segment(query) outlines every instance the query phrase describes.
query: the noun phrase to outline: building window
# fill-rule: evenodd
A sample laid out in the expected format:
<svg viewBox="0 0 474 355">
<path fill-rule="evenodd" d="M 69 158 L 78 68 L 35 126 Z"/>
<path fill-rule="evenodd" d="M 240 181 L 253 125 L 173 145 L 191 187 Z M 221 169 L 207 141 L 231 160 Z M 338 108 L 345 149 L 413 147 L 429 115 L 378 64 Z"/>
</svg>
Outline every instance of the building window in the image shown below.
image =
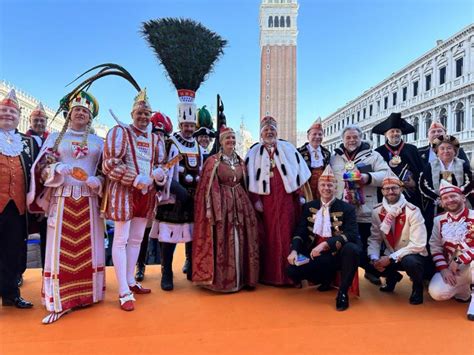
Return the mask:
<svg viewBox="0 0 474 355">
<path fill-rule="evenodd" d="M 384 98 L 384 109 L 385 111 L 388 107 L 388 96 Z"/>
<path fill-rule="evenodd" d="M 267 79 L 266 81 L 266 85 L 269 86 L 270 84 L 270 80 Z"/>
<path fill-rule="evenodd" d="M 471 111 L 471 127 L 474 127 L 474 108 L 472 108 Z"/>
<path fill-rule="evenodd" d="M 367 118 L 366 117 L 366 108 L 364 108 L 363 111 L 363 119 Z"/>
<path fill-rule="evenodd" d="M 428 131 L 430 127 L 432 122 L 431 113 L 427 113 L 425 119 L 425 132 L 429 132 Z"/>
<path fill-rule="evenodd" d="M 463 59 L 462 57 L 456 60 L 456 78 L 457 78 L 463 75 Z"/>
<path fill-rule="evenodd" d="M 407 99 L 407 87 L 403 87 L 402 90 L 402 100 L 404 103 Z"/>
<path fill-rule="evenodd" d="M 278 16 L 275 16 L 274 21 L 274 27 L 279 27 L 279 20 Z"/>
<path fill-rule="evenodd" d="M 397 103 L 397 92 L 394 92 L 392 95 L 392 104 L 394 107 Z"/>
<path fill-rule="evenodd" d="M 355 115 L 353 114 L 352 113 L 351 119 L 354 124 L 355 119 Z"/>
<path fill-rule="evenodd" d="M 419 84 L 418 80 L 414 82 L 413 83 L 413 97 L 416 97 L 418 94 L 418 88 Z"/>
<path fill-rule="evenodd" d="M 349 125 L 349 117 L 346 117 L 346 125 Z"/>
<path fill-rule="evenodd" d="M 463 131 L 465 126 L 464 121 L 464 106 L 462 103 L 458 103 L 456 106 L 455 112 L 455 116 L 456 132 L 460 132 Z"/>
<path fill-rule="evenodd" d="M 373 111 L 373 107 L 372 103 L 369 107 L 369 116 L 372 116 Z"/>
<path fill-rule="evenodd" d="M 284 16 L 281 16 L 280 19 L 280 27 L 285 27 L 285 20 Z"/>
<path fill-rule="evenodd" d="M 357 122 L 361 121 L 360 120 L 360 111 L 357 111 Z"/>
<path fill-rule="evenodd" d="M 273 27 L 273 16 L 269 16 L 268 23 L 268 27 Z"/>
<path fill-rule="evenodd" d="M 413 121 L 413 125 L 415 129 L 415 132 L 413 134 L 413 140 L 416 141 L 418 140 L 419 125 L 419 121 L 417 117 L 415 117 Z"/>
<path fill-rule="evenodd" d="M 378 100 L 377 103 L 377 112 L 380 112 L 380 100 Z"/>
<path fill-rule="evenodd" d="M 291 27 L 291 23 L 290 16 L 287 16 L 286 19 L 286 27 Z"/>
<path fill-rule="evenodd" d="M 431 74 L 429 74 L 425 76 L 425 91 L 429 91 L 431 88 Z"/>
<path fill-rule="evenodd" d="M 439 85 L 443 85 L 446 81 L 446 66 L 445 66 L 439 69 Z"/>
<path fill-rule="evenodd" d="M 440 110 L 439 121 L 443 126 L 447 128 L 447 112 L 445 108 L 444 108 Z"/>
</svg>

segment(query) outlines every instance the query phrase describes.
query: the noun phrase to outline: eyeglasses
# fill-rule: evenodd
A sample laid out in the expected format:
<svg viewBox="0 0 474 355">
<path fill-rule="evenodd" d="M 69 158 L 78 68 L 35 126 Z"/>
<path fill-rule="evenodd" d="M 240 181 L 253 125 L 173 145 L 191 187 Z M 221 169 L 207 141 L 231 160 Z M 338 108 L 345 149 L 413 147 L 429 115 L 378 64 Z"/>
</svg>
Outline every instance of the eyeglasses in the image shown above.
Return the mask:
<svg viewBox="0 0 474 355">
<path fill-rule="evenodd" d="M 396 191 L 400 190 L 400 187 L 398 186 L 395 186 L 391 187 L 385 187 L 381 189 L 386 192 L 393 191 L 395 192 Z"/>
</svg>

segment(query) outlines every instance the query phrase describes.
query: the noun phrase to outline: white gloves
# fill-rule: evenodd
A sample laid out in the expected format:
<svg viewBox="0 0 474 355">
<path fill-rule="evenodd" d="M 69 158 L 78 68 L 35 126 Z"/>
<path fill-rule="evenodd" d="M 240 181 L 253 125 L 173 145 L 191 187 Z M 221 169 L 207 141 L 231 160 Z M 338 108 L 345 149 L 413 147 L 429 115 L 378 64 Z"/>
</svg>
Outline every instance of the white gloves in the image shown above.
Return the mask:
<svg viewBox="0 0 474 355">
<path fill-rule="evenodd" d="M 138 175 L 137 175 L 133 183 L 133 186 L 140 190 L 147 190 L 150 185 L 152 185 L 153 181 L 150 177 L 145 175 L 140 174 Z"/>
<path fill-rule="evenodd" d="M 258 200 L 255 204 L 255 207 L 256 211 L 261 212 L 263 212 L 263 205 L 261 201 L 262 200 Z"/>
<path fill-rule="evenodd" d="M 168 170 L 160 167 L 158 167 L 152 171 L 152 175 L 156 182 L 163 182 L 165 179 L 167 175 Z"/>
<path fill-rule="evenodd" d="M 91 189 L 98 189 L 101 185 L 101 180 L 95 176 L 89 176 L 85 182 L 87 186 Z"/>
<path fill-rule="evenodd" d="M 70 175 L 72 171 L 72 167 L 69 164 L 59 163 L 56 166 L 55 171 L 59 174 L 65 176 Z"/>
</svg>

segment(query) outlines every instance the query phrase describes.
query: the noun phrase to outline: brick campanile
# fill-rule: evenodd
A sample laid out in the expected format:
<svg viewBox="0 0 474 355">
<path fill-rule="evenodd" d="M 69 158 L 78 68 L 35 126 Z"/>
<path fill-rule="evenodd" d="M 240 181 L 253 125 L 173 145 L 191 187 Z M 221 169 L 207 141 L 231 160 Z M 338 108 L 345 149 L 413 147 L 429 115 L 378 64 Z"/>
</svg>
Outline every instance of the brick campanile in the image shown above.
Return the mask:
<svg viewBox="0 0 474 355">
<path fill-rule="evenodd" d="M 296 49 L 298 32 L 297 27 L 298 4 L 296 0 L 262 0 L 260 8 L 260 32 L 261 66 L 260 113 L 260 119 L 268 115 L 273 116 L 278 122 L 279 137 L 295 144 L 297 139 L 296 132 L 297 123 L 296 108 Z"/>
</svg>

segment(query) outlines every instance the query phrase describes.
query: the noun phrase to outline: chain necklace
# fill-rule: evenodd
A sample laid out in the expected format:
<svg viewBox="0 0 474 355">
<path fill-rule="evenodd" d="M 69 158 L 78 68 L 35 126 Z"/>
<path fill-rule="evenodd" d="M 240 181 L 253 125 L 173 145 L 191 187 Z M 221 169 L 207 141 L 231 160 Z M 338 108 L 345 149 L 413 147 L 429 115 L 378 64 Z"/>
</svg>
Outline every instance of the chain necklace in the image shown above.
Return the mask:
<svg viewBox="0 0 474 355">
<path fill-rule="evenodd" d="M 233 153 L 229 156 L 223 153 L 222 156 L 222 161 L 229 165 L 232 170 L 235 171 L 235 167 L 239 165 L 239 160 L 235 152 L 231 152 Z"/>
</svg>

